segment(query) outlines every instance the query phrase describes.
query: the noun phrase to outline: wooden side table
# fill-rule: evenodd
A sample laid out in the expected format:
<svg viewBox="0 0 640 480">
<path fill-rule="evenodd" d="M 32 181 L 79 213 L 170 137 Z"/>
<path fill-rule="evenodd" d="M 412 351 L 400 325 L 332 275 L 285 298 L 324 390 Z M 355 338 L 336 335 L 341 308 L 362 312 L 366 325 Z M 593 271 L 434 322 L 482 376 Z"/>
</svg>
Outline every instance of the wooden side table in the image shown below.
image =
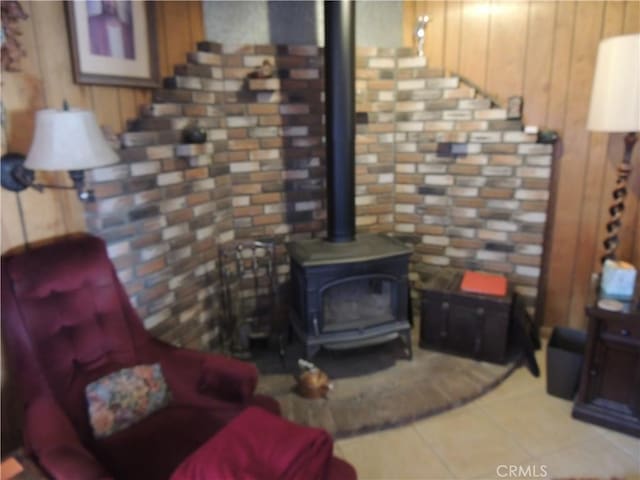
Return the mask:
<svg viewBox="0 0 640 480">
<path fill-rule="evenodd" d="M 640 438 L 640 305 L 637 298 L 626 306 L 626 312 L 615 312 L 602 309 L 596 305 L 587 307 L 586 311 L 589 321 L 587 336 L 587 343 L 581 376 L 580 385 L 572 413 L 573 417 L 635 436 Z"/>
</svg>

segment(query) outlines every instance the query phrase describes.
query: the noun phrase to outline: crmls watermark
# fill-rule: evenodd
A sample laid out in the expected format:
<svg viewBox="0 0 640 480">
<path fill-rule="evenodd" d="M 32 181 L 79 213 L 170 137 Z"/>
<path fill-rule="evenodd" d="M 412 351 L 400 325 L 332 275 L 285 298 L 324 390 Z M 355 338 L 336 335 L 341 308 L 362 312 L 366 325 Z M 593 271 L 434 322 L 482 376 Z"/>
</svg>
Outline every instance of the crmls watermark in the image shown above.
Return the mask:
<svg viewBox="0 0 640 480">
<path fill-rule="evenodd" d="M 496 473 L 499 478 L 548 478 L 548 470 L 546 465 L 507 465 L 503 464 L 497 466 Z"/>
</svg>

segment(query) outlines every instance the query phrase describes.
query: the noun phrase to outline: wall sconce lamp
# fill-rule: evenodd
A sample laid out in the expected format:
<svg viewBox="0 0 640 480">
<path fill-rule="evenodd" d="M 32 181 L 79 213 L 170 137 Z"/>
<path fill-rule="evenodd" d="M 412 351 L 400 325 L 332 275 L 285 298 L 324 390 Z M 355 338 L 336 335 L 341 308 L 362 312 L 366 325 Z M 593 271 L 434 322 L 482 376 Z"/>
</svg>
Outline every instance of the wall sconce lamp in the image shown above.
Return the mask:
<svg viewBox="0 0 640 480">
<path fill-rule="evenodd" d="M 75 189 L 82 201 L 95 201 L 93 191 L 85 189 L 84 170 L 108 165 L 119 162 L 119 157 L 106 141 L 92 112 L 66 108 L 66 102 L 63 110 L 46 109 L 37 112 L 34 138 L 27 156 L 17 153 L 10 153 L 3 155 L 0 161 L 1 171 L 1 186 L 11 191 L 18 192 L 30 187 L 41 192 L 44 188 L 65 189 Z M 34 182 L 34 170 L 53 171 L 68 171 L 74 186 L 42 184 Z"/>
<path fill-rule="evenodd" d="M 606 38 L 600 42 L 592 91 L 587 127 L 591 131 L 628 133 L 624 138 L 625 150 L 622 162 L 618 165 L 618 176 L 615 189 L 613 191 L 613 201 L 609 208 L 611 218 L 607 224 L 607 236 L 604 241 L 605 253 L 601 260 L 603 262 L 608 259 L 615 260 L 617 247 L 619 243 L 618 233 L 622 225 L 622 216 L 624 209 L 624 200 L 627 193 L 627 181 L 632 170 L 631 159 L 633 148 L 637 140 L 637 131 L 640 131 L 640 33 Z"/>
</svg>

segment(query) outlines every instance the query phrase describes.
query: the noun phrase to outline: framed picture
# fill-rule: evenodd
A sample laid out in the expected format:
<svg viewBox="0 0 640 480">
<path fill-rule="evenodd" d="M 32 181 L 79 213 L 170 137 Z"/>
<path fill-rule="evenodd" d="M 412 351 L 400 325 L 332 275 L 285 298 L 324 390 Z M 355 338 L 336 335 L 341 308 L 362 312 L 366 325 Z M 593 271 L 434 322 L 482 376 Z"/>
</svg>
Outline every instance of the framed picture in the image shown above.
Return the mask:
<svg viewBox="0 0 640 480">
<path fill-rule="evenodd" d="M 154 9 L 154 2 L 127 0 L 76 0 L 65 2 L 72 55 L 75 81 L 82 84 L 94 84 L 143 87 L 159 87 L 159 74 L 157 58 Z"/>
</svg>

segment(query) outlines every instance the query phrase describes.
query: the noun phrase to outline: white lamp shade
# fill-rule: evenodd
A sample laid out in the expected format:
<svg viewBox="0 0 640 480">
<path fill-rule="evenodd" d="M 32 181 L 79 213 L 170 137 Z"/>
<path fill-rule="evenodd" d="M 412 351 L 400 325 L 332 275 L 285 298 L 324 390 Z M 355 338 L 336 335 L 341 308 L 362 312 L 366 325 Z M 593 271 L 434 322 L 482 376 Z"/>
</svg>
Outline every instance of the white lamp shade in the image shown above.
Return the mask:
<svg viewBox="0 0 640 480">
<path fill-rule="evenodd" d="M 58 110 L 48 109 L 37 112 L 34 138 L 24 166 L 32 170 L 85 170 L 119 162 L 119 157 L 106 141 L 92 112 L 80 110 Z"/>
<path fill-rule="evenodd" d="M 595 73 L 591 95 L 590 107 L 587 125 L 588 130 L 608 132 L 635 132 L 640 130 L 640 34 L 635 34 L 607 38 L 601 41 L 599 46 Z"/>
</svg>

